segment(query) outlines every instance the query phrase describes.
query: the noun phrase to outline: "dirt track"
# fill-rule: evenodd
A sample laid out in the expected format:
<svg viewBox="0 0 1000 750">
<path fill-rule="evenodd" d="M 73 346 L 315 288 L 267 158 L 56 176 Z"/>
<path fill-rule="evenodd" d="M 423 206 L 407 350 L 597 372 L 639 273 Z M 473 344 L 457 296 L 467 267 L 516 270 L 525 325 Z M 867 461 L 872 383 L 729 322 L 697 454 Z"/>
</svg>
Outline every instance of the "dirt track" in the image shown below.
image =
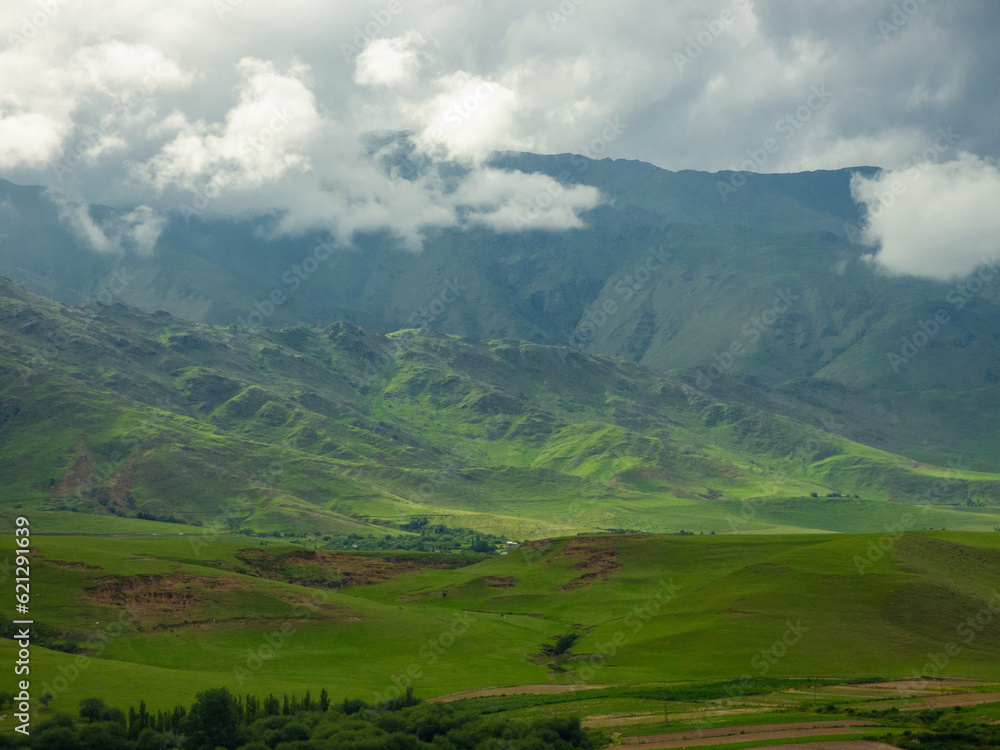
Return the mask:
<svg viewBox="0 0 1000 750">
<path fill-rule="evenodd" d="M 904 711 L 923 710 L 927 708 L 932 708 L 977 705 L 985 703 L 1000 702 L 1000 693 L 964 693 L 964 694 L 922 697 L 926 706 L 914 706 L 900 709 Z"/>
<path fill-rule="evenodd" d="M 742 726 L 711 729 L 698 732 L 687 732 L 623 738 L 618 750 L 651 750 L 659 748 L 674 748 L 792 738 L 841 734 L 857 734 L 860 728 L 878 726 L 874 721 L 818 721 L 780 724 Z"/>
<path fill-rule="evenodd" d="M 554 694 L 584 690 L 594 690 L 610 687 L 606 685 L 555 685 L 541 684 L 539 685 L 525 685 L 478 689 L 459 692 L 427 699 L 431 702 L 446 702 L 468 698 L 485 697 L 504 695 L 545 694 Z"/>
<path fill-rule="evenodd" d="M 617 714 L 595 715 L 585 717 L 584 726 L 588 728 L 595 728 L 605 726 L 620 726 L 628 724 L 654 723 L 664 715 L 662 711 L 634 714 Z M 771 705 L 755 708 L 705 710 L 682 712 L 670 712 L 670 720 L 697 719 L 706 717 L 727 716 L 742 714 L 762 713 L 775 710 Z"/>
<path fill-rule="evenodd" d="M 812 743 L 797 743 L 755 747 L 755 750 L 793 750 L 797 748 L 803 750 L 899 750 L 893 746 L 882 743 L 863 740 L 847 740 L 843 741 L 832 741 Z"/>
</svg>

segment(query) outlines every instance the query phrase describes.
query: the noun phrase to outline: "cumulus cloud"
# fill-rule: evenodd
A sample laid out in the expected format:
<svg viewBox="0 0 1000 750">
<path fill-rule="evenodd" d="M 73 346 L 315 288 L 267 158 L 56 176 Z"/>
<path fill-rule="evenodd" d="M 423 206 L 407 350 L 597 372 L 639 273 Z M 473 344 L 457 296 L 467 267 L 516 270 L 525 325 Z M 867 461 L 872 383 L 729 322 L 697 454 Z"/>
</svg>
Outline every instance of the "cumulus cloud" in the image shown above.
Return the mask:
<svg viewBox="0 0 1000 750">
<path fill-rule="evenodd" d="M 148 206 L 139 206 L 124 214 L 111 214 L 99 220 L 94 219 L 89 205 L 78 197 L 51 191 L 48 195 L 58 207 L 61 220 L 87 248 L 99 253 L 120 254 L 129 252 L 142 256 L 152 254 L 166 223 L 167 219 Z"/>
<path fill-rule="evenodd" d="M 1000 158 L 995 125 L 1000 118 L 1000 47 L 994 43 L 1000 8 L 994 0 L 967 0 L 962 3 L 802 3 L 791 0 L 624 0 L 613 4 L 569 2 L 542 8 L 529 0 L 490 5 L 429 0 L 418 4 L 367 0 L 205 3 L 192 0 L 103 0 L 99 3 L 8 0 L 0 4 L 0 118 L 0 176 L 15 182 L 51 185 L 127 213 L 137 203 L 164 213 L 189 210 L 208 215 L 267 216 L 281 232 L 328 228 L 346 241 L 356 232 L 390 231 L 415 248 L 428 227 L 479 225 L 501 227 L 520 213 L 532 228 L 571 228 L 599 198 L 589 192 L 514 173 L 494 175 L 487 165 L 494 150 L 517 150 L 645 160 L 669 169 L 738 169 L 771 138 L 781 143 L 756 169 L 769 172 L 868 165 L 903 170 L 910 156 L 932 146 L 940 128 L 954 128 L 965 152 Z M 408 160 L 385 163 L 369 148 L 368 133 L 409 132 Z M 779 123 L 803 108 L 816 86 L 833 94 L 786 138 L 776 132 Z M 565 192 L 529 211 L 532 200 L 562 188 Z"/>
<path fill-rule="evenodd" d="M 22 112 L 0 118 L 0 167 L 6 167 L 23 165 L 30 166 L 43 166 L 58 152 L 66 133 L 67 126 L 41 113 L 35 112 Z"/>
<path fill-rule="evenodd" d="M 968 154 L 950 162 L 918 164 L 897 172 L 881 172 L 871 178 L 855 175 L 851 186 L 855 200 L 867 208 L 867 219 L 863 235 L 864 241 L 878 246 L 878 251 L 868 258 L 892 273 L 914 275 L 938 279 L 966 276 L 984 262 L 995 262 L 1000 255 L 1000 172 L 996 163 Z"/>
<path fill-rule="evenodd" d="M 600 201 L 600 194 L 594 187 L 576 185 L 564 186 L 546 175 L 524 175 L 516 172 L 484 168 L 463 184 L 460 204 L 467 222 L 486 226 L 498 232 L 507 232 L 527 229 L 561 230 L 582 228 L 584 223 L 579 216 L 579 212 L 595 207 Z"/>
<path fill-rule="evenodd" d="M 495 150 L 517 148 L 523 144 L 514 134 L 514 123 L 518 102 L 516 92 L 502 82 L 493 81 L 461 70 L 439 78 L 434 85 L 437 91 L 433 96 L 409 108 L 410 113 L 424 126 L 417 138 L 417 143 L 430 153 L 441 155 L 447 158 L 464 157 L 481 160 Z"/>
<path fill-rule="evenodd" d="M 313 94 L 300 79 L 308 72 L 304 65 L 293 65 L 286 74 L 280 74 L 270 62 L 245 57 L 237 66 L 241 76 L 239 102 L 226 115 L 224 123 L 188 122 L 181 112 L 165 121 L 164 127 L 177 129 L 177 136 L 164 146 L 158 154 L 136 171 L 160 191 L 171 184 L 193 191 L 211 183 L 220 188 L 248 189 L 276 179 L 290 169 L 309 170 L 309 162 L 304 150 L 320 123 Z"/>
<path fill-rule="evenodd" d="M 357 57 L 354 82 L 360 85 L 378 86 L 391 86 L 411 82 L 419 66 L 419 48 L 424 41 L 420 34 L 412 31 L 403 36 L 386 39 L 373 39 Z"/>
<path fill-rule="evenodd" d="M 114 40 L 80 46 L 61 58 L 44 46 L 13 47 L 0 54 L 0 79 L 5 82 L 0 97 L 0 168 L 46 168 L 69 155 L 92 164 L 103 155 L 126 149 L 128 144 L 119 131 L 132 104 L 159 88 L 169 91 L 187 86 L 193 78 L 161 52 L 147 44 L 133 44 Z"/>
</svg>

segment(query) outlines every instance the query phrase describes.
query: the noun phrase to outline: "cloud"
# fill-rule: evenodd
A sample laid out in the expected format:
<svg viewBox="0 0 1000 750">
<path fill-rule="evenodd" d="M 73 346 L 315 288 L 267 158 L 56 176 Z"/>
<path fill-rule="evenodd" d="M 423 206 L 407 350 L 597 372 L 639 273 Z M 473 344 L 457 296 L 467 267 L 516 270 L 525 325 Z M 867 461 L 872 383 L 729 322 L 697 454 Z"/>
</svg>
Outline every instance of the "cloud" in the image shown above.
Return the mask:
<svg viewBox="0 0 1000 750">
<path fill-rule="evenodd" d="M 188 86 L 193 78 L 163 54 L 148 44 L 132 44 L 114 40 L 78 47 L 67 56 L 59 57 L 57 52 L 43 45 L 11 48 L 0 54 L 0 79 L 5 83 L 0 97 L 0 168 L 45 168 L 68 155 L 93 165 L 101 156 L 126 149 L 129 144 L 118 131 L 126 122 L 129 104 L 148 97 L 158 88 L 169 91 Z"/>
<path fill-rule="evenodd" d="M 412 81 L 419 66 L 419 48 L 425 40 L 417 33 L 412 31 L 401 37 L 385 39 L 373 39 L 357 57 L 354 82 L 360 85 L 373 86 L 394 86 Z"/>
<path fill-rule="evenodd" d="M 487 226 L 497 232 L 508 232 L 529 229 L 554 231 L 584 228 L 584 223 L 579 216 L 580 212 L 593 208 L 601 202 L 599 191 L 589 186 L 572 185 L 564 186 L 548 176 L 493 169 L 485 169 L 477 172 L 463 184 L 459 205 L 467 223 Z"/>
<path fill-rule="evenodd" d="M 224 123 L 188 122 L 181 112 L 165 121 L 164 128 L 176 127 L 177 135 L 154 157 L 136 169 L 136 173 L 160 191 L 171 185 L 195 192 L 210 184 L 217 188 L 249 189 L 273 180 L 293 169 L 307 172 L 310 167 L 305 148 L 318 127 L 319 119 L 313 95 L 301 79 L 309 70 L 303 65 L 293 65 L 287 74 L 280 74 L 270 62 L 245 57 L 237 66 L 241 77 L 238 104 L 227 113 Z"/>
<path fill-rule="evenodd" d="M 869 179 L 855 174 L 851 187 L 855 200 L 867 208 L 867 218 L 862 239 L 877 246 L 878 250 L 868 258 L 892 273 L 913 275 L 945 280 L 968 275 L 985 261 L 995 261 L 1000 255 L 1000 172 L 996 163 L 963 153 L 957 160 L 940 164 L 930 163 L 916 164 L 902 171 L 879 173 Z"/>
<path fill-rule="evenodd" d="M 189 210 L 207 215 L 268 217 L 277 232 L 329 228 L 347 241 L 357 232 L 390 231 L 414 248 L 429 227 L 502 224 L 545 190 L 525 175 L 491 175 L 488 156 L 499 149 L 645 160 L 669 169 L 738 169 L 775 134 L 778 121 L 802 107 L 816 86 L 834 94 L 759 167 L 773 172 L 869 165 L 902 170 L 910 157 L 932 146 L 940 129 L 952 128 L 961 137 L 953 149 L 1000 159 L 995 123 L 1000 119 L 1000 47 L 995 42 L 1000 6 L 994 1 L 878 3 L 854 0 L 823 4 L 784 0 L 624 0 L 613 4 L 566 2 L 544 7 L 527 0 L 492 5 L 486 14 L 481 3 L 288 0 L 282 4 L 200 0 L 103 0 L 99 3 L 10 0 L 0 4 L 0 101 L 0 176 L 21 184 L 45 184 L 124 211 L 139 203 L 163 213 Z M 549 209 L 527 212 L 530 227 L 574 227 L 597 197 L 568 189 Z M 403 161 L 387 170 L 368 146 L 368 133 L 407 132 L 417 175 Z M 476 195 L 476 206 L 460 204 L 462 192 Z M 273 117 L 288 109 L 288 122 Z"/>
<path fill-rule="evenodd" d="M 156 244 L 167 222 L 166 218 L 147 206 L 139 206 L 125 214 L 111 214 L 98 221 L 93 218 L 89 205 L 78 197 L 49 191 L 48 196 L 58 206 L 60 219 L 88 248 L 100 253 L 121 254 L 128 252 L 143 256 L 152 254 Z"/>
<path fill-rule="evenodd" d="M 0 118 L 0 167 L 9 167 L 22 165 L 31 166 L 42 166 L 48 163 L 59 150 L 65 136 L 67 128 L 66 124 L 39 112 L 23 112 Z"/>
<path fill-rule="evenodd" d="M 435 80 L 434 86 L 437 91 L 433 96 L 410 107 L 409 112 L 423 127 L 416 139 L 419 146 L 429 153 L 449 158 L 469 158 L 481 161 L 494 151 L 518 148 L 524 144 L 514 134 L 514 124 L 518 101 L 516 92 L 503 83 L 474 75 L 464 71 L 457 71 Z"/>
</svg>

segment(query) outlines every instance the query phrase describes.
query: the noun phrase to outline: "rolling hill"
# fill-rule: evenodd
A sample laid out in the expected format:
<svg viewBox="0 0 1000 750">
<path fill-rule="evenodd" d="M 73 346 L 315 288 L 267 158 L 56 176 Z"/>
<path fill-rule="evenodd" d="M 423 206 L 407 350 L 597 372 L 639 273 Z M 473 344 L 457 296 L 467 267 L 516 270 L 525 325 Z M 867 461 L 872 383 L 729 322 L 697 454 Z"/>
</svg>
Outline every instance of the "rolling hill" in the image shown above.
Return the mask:
<svg viewBox="0 0 1000 750">
<path fill-rule="evenodd" d="M 578 351 L 512 340 L 474 341 L 423 329 L 382 334 L 340 322 L 322 328 L 250 329 L 191 323 L 163 313 L 146 314 L 119 304 L 68 307 L 41 298 L 4 279 L 0 287 L 0 399 L 0 457 L 7 468 L 5 506 L 180 520 L 213 529 L 324 535 L 377 532 L 416 518 L 521 539 L 612 529 L 664 532 L 823 531 L 880 531 L 917 505 L 910 527 L 990 530 L 1000 525 L 1000 475 L 934 466 L 850 441 L 840 435 L 734 398 L 722 400 L 656 370 Z"/>
<path fill-rule="evenodd" d="M 525 545 L 513 553 L 459 566 L 440 567 L 412 555 L 356 556 L 255 543 L 226 536 L 199 549 L 161 524 L 159 536 L 33 536 L 33 574 L 36 632 L 32 656 L 38 687 L 54 694 L 57 711 L 71 710 L 81 698 L 97 694 L 123 707 L 144 697 L 151 709 L 169 709 L 198 690 L 227 684 L 237 694 L 330 690 L 335 701 L 354 696 L 374 703 L 394 697 L 408 681 L 425 698 L 466 689 L 522 684 L 648 685 L 720 681 L 711 697 L 737 699 L 777 678 L 913 678 L 949 675 L 987 679 L 997 675 L 997 630 L 974 622 L 997 598 L 999 535 L 916 532 L 894 534 L 889 545 L 876 535 L 835 535 L 732 537 L 586 536 Z M 17 646 L 2 639 L 0 650 L 6 658 Z M 87 664 L 70 680 L 63 677 L 78 663 Z M 859 575 L 858 559 L 874 561 Z M 357 577 L 345 585 L 342 578 L 349 569 Z"/>
<path fill-rule="evenodd" d="M 744 187 L 722 200 L 718 188 L 732 173 L 671 172 L 638 162 L 587 159 L 581 156 L 504 153 L 493 158 L 497 167 L 549 174 L 561 181 L 598 187 L 606 202 L 586 214 L 585 229 L 557 232 L 434 231 L 427 235 L 422 253 L 405 252 L 387 235 L 359 235 L 353 248 L 331 246 L 322 236 L 274 237 L 267 222 L 172 216 L 152 256 L 93 253 L 60 221 L 58 208 L 41 189 L 0 182 L 0 273 L 37 292 L 67 304 L 125 303 L 143 310 L 214 325 L 285 328 L 303 324 L 324 328 L 341 320 L 384 335 L 403 329 L 423 328 L 482 341 L 514 339 L 612 357 L 672 373 L 714 398 L 750 398 L 759 408 L 813 423 L 838 424 L 837 432 L 850 439 L 922 462 L 995 472 L 998 428 L 985 417 L 1000 408 L 1000 288 L 994 282 L 996 268 L 983 267 L 984 280 L 946 282 L 886 275 L 863 260 L 873 249 L 853 242 L 862 218 L 850 195 L 850 175 L 872 168 L 781 175 L 747 174 Z M 90 207 L 97 221 L 113 209 Z"/>
</svg>

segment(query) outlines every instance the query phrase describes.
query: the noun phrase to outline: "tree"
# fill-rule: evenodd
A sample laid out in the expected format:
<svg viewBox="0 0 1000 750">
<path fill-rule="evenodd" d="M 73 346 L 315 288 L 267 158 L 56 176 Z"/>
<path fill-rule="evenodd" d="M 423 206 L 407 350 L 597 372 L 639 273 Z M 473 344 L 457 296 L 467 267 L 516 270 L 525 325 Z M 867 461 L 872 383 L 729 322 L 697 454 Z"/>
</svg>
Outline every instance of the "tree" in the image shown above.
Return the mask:
<svg viewBox="0 0 1000 750">
<path fill-rule="evenodd" d="M 121 709 L 114 707 L 108 707 L 101 713 L 101 721 L 117 723 L 123 727 L 126 727 L 126 717 L 124 713 Z"/>
<path fill-rule="evenodd" d="M 328 692 L 326 688 L 322 688 L 320 695 L 320 710 L 325 712 L 329 709 L 330 705 L 330 700 Z"/>
<path fill-rule="evenodd" d="M 235 699 L 227 688 L 217 688 L 198 693 L 196 699 L 184 721 L 184 730 L 189 740 L 189 746 L 195 750 L 214 750 L 219 747 L 234 748 L 240 743 L 238 716 Z"/>
<path fill-rule="evenodd" d="M 50 693 L 46 693 L 39 698 L 39 702 L 42 706 L 43 710 L 47 711 L 50 704 L 55 697 Z"/>
<path fill-rule="evenodd" d="M 108 722 L 99 722 L 82 726 L 79 731 L 80 742 L 84 750 L 129 750 L 130 745 L 127 741 L 127 733 L 125 728 L 119 724 Z"/>
<path fill-rule="evenodd" d="M 271 694 L 264 700 L 263 705 L 264 713 L 269 716 L 275 716 L 280 714 L 280 705 L 278 699 Z"/>
<path fill-rule="evenodd" d="M 87 698 L 80 702 L 79 714 L 82 719 L 86 719 L 91 723 L 95 721 L 100 720 L 107 707 L 103 700 L 99 698 Z"/>
<path fill-rule="evenodd" d="M 42 750 L 82 750 L 82 746 L 76 733 L 71 728 L 63 727 L 58 727 L 39 733 L 34 739 L 32 747 Z"/>
<path fill-rule="evenodd" d="M 177 733 L 181 731 L 184 719 L 186 715 L 186 710 L 184 706 L 178 705 L 174 708 L 169 724 L 169 728 L 174 732 Z"/>
</svg>

